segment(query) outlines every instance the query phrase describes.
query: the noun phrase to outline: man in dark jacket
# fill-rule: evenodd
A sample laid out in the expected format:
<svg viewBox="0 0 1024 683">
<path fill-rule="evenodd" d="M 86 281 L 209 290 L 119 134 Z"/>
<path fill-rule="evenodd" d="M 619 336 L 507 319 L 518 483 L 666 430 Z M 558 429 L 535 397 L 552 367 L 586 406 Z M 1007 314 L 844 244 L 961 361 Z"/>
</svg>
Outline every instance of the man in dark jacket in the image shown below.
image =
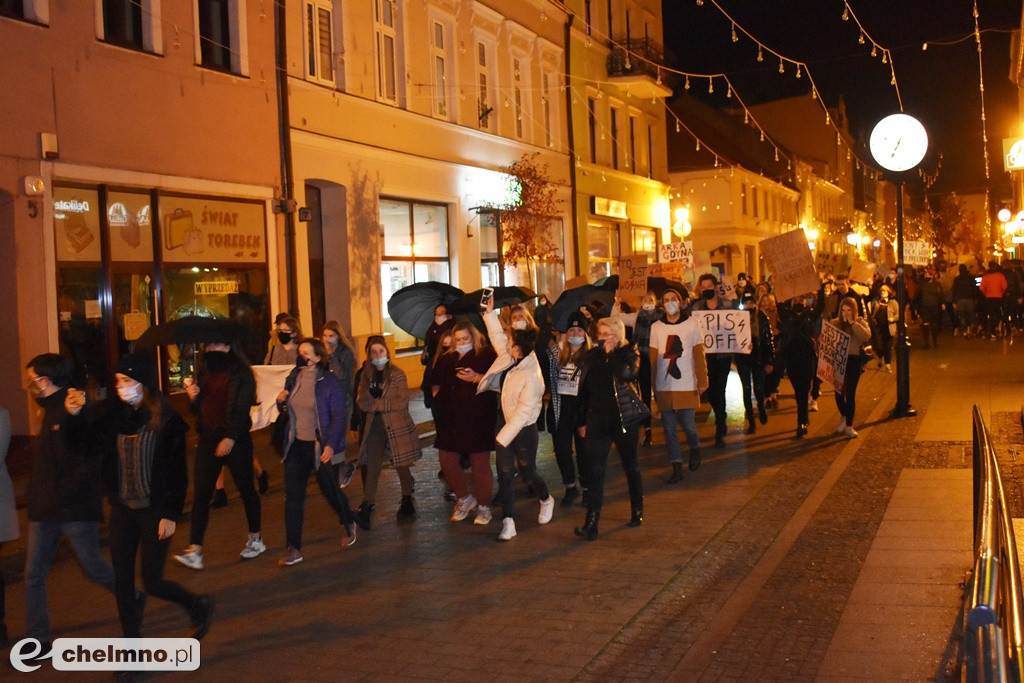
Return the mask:
<svg viewBox="0 0 1024 683">
<path fill-rule="evenodd" d="M 100 455 L 90 448 L 84 418 L 69 415 L 65 408 L 72 379 L 72 369 L 69 361 L 60 355 L 48 353 L 34 357 L 26 366 L 28 389 L 42 410 L 43 418 L 28 488 L 28 509 L 29 527 L 25 573 L 27 636 L 42 642 L 44 653 L 49 649 L 50 636 L 46 594 L 46 581 L 62 534 L 70 542 L 85 576 L 113 593 L 115 582 L 112 566 L 101 554 L 99 539 L 99 525 L 103 518 Z M 81 402 L 85 398 L 79 391 L 69 400 Z"/>
<path fill-rule="evenodd" d="M 969 337 L 975 322 L 975 315 L 977 303 L 980 295 L 974 276 L 970 272 L 965 264 L 959 264 L 958 274 L 954 279 L 952 289 L 953 302 L 956 308 L 958 320 L 958 332 L 965 338 Z"/>
</svg>

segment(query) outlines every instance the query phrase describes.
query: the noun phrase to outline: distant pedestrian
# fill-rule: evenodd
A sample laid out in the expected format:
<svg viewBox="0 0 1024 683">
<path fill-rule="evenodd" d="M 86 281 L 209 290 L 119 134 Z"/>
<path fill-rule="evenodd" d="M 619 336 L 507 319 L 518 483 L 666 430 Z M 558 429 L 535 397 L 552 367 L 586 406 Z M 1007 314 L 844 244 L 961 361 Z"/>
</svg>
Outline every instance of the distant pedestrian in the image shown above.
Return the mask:
<svg viewBox="0 0 1024 683">
<path fill-rule="evenodd" d="M 747 425 L 746 434 L 756 434 L 755 419 L 766 425 L 768 418 L 764 403 L 766 376 L 774 370 L 775 357 L 774 340 L 770 323 L 766 315 L 758 309 L 754 297 L 754 289 L 749 286 L 743 290 L 739 297 L 740 306 L 749 312 L 749 320 L 751 336 L 751 346 L 749 354 L 734 354 L 734 360 L 741 387 Z M 755 408 L 758 414 L 755 418 Z"/>
<path fill-rule="evenodd" d="M 550 344 L 542 358 L 546 372 L 551 399 L 551 409 L 547 420 L 548 428 L 552 435 L 553 448 L 565 491 L 561 503 L 561 507 L 570 507 L 585 491 L 586 483 L 584 473 L 585 461 L 584 438 L 577 433 L 577 407 L 583 359 L 591 346 L 589 338 L 585 332 L 590 323 L 582 314 L 575 312 L 569 316 L 566 333 L 559 342 Z"/>
<path fill-rule="evenodd" d="M 922 323 L 923 343 L 923 348 L 937 348 L 937 342 L 941 326 L 941 309 L 945 296 L 938 274 L 934 268 L 930 267 L 926 269 L 924 278 L 918 291 L 918 308 Z"/>
<path fill-rule="evenodd" d="M 1007 280 L 995 261 L 990 261 L 988 269 L 983 275 L 979 289 L 984 298 L 984 305 L 983 309 L 986 320 L 986 332 L 991 340 L 995 340 L 1000 330 L 1000 326 L 1003 321 L 1003 300 L 1008 288 Z"/>
<path fill-rule="evenodd" d="M 725 438 L 728 430 L 727 418 L 726 389 L 734 354 L 722 352 L 706 353 L 709 383 L 707 394 L 715 416 L 715 448 L 725 448 Z M 735 301 L 720 297 L 717 291 L 719 281 L 714 275 L 707 273 L 698 277 L 698 291 L 700 298 L 692 305 L 691 310 L 719 310 L 734 309 L 738 306 Z"/>
<path fill-rule="evenodd" d="M 850 343 L 848 347 L 843 386 L 842 390 L 835 392 L 836 404 L 841 416 L 836 432 L 855 439 L 858 435 L 853 426 L 855 414 L 856 392 L 863 369 L 864 359 L 861 352 L 862 346 L 870 340 L 871 333 L 867 321 L 858 314 L 857 302 L 851 298 L 847 298 L 840 303 L 840 317 L 831 323 L 850 336 Z"/>
<path fill-rule="evenodd" d="M 891 360 L 893 341 L 896 336 L 899 308 L 892 289 L 888 284 L 883 284 L 879 290 L 878 299 L 871 305 L 871 313 L 869 321 L 873 327 L 875 342 L 875 351 L 878 357 L 877 366 L 886 372 L 891 372 Z"/>
<path fill-rule="evenodd" d="M 651 408 L 652 396 L 650 353 L 650 331 L 653 324 L 662 318 L 662 314 L 657 305 L 657 296 L 653 291 L 649 291 L 641 300 L 641 307 L 639 311 L 632 313 L 624 313 L 621 309 L 621 304 L 617 302 L 612 309 L 611 316 L 621 319 L 627 328 L 633 328 L 632 341 L 636 346 L 640 361 L 639 384 L 642 400 L 649 410 Z M 648 446 L 652 445 L 651 418 L 647 417 L 642 424 L 644 431 L 643 435 L 642 446 Z"/>
<path fill-rule="evenodd" d="M 817 325 L 821 317 L 821 299 L 810 296 L 795 298 L 778 306 L 780 351 L 779 356 L 783 361 L 793 389 L 797 410 L 796 438 L 801 438 L 807 434 L 809 427 L 809 405 L 812 380 L 816 376 L 817 358 L 816 349 Z"/>
<path fill-rule="evenodd" d="M 977 305 L 981 295 L 974 277 L 970 272 L 966 264 L 960 264 L 958 268 L 958 275 L 954 278 L 952 290 L 953 301 L 957 312 L 958 325 L 957 330 L 964 338 L 970 337 L 975 327 Z"/>
<path fill-rule="evenodd" d="M 450 332 L 456 322 L 449 313 L 446 305 L 441 304 L 435 307 L 433 321 L 427 330 L 424 339 L 424 348 L 421 353 L 420 360 L 424 367 L 421 386 L 425 408 L 432 409 L 432 397 L 430 393 L 432 368 L 434 359 L 437 354 L 440 339 L 443 334 Z"/>
</svg>

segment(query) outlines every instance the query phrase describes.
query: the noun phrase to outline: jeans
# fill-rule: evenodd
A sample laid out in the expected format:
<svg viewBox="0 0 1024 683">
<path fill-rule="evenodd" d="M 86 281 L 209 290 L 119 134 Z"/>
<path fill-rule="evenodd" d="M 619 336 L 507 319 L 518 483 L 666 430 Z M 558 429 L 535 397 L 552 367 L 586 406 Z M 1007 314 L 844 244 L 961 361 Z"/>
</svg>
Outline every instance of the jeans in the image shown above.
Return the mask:
<svg viewBox="0 0 1024 683">
<path fill-rule="evenodd" d="M 639 425 L 634 425 L 626 428 L 625 432 L 619 427 L 617 419 L 613 423 L 608 421 L 588 420 L 585 457 L 588 462 L 587 469 L 589 479 L 586 483 L 588 490 L 588 512 L 600 512 L 603 502 L 607 462 L 612 444 L 616 446 L 626 478 L 632 507 L 636 510 L 642 509 L 643 496 L 641 475 L 638 460 L 638 445 Z"/>
<path fill-rule="evenodd" d="M 285 510 L 286 544 L 297 551 L 302 549 L 302 531 L 304 520 L 304 507 L 309 477 L 315 466 L 315 457 L 314 441 L 294 440 L 285 459 Z M 347 497 L 339 485 L 340 463 L 336 465 L 320 463 L 316 470 L 316 480 L 325 499 L 338 517 L 339 524 L 346 526 L 352 522 L 352 514 L 350 510 Z"/>
<path fill-rule="evenodd" d="M 99 523 L 86 521 L 64 522 L 38 522 L 30 521 L 26 554 L 25 580 L 27 636 L 48 643 L 50 638 L 46 591 L 46 582 L 61 536 L 66 536 L 73 548 L 82 571 L 87 578 L 113 592 L 115 588 L 115 570 L 101 553 L 99 541 Z"/>
<path fill-rule="evenodd" d="M 145 592 L 158 598 L 180 604 L 193 617 L 198 596 L 176 583 L 163 578 L 164 567 L 172 536 L 162 540 L 158 539 L 159 515 L 153 508 L 131 509 L 119 503 L 113 503 L 109 525 L 111 554 L 113 562 L 113 573 L 116 579 L 116 594 L 118 611 L 124 638 L 140 638 L 141 615 L 138 611 L 135 583 L 136 553 L 140 558 L 142 583 Z"/>
<path fill-rule="evenodd" d="M 190 535 L 190 542 L 195 545 L 202 546 L 208 522 L 210 504 L 216 481 L 223 467 L 228 468 L 243 500 L 249 533 L 256 534 L 261 531 L 261 502 L 253 484 L 253 445 L 249 433 L 242 436 L 226 456 L 218 457 L 214 454 L 217 445 L 223 437 L 220 433 L 201 434 L 196 452 L 194 472 L 195 483 Z"/>
<path fill-rule="evenodd" d="M 986 317 L 986 330 L 988 335 L 995 336 L 1002 318 L 1003 312 L 1002 299 L 996 298 L 986 298 L 984 301 L 984 310 Z"/>
<path fill-rule="evenodd" d="M 749 354 L 736 354 L 735 359 L 735 364 L 740 383 L 746 418 L 753 419 L 755 402 L 758 407 L 763 406 L 765 375 L 764 366 L 760 361 L 759 354 L 753 353 Z"/>
<path fill-rule="evenodd" d="M 652 401 L 652 376 L 649 349 L 648 351 L 639 353 L 639 369 L 638 382 L 640 390 L 640 397 L 644 404 L 650 410 Z M 641 426 L 647 429 L 651 427 L 652 421 L 650 415 L 641 422 Z"/>
<path fill-rule="evenodd" d="M 879 326 L 877 334 L 877 340 L 878 346 L 875 350 L 880 360 L 886 364 L 890 364 L 893 344 L 893 337 L 889 330 L 888 323 L 883 327 Z"/>
<path fill-rule="evenodd" d="M 488 451 L 468 454 L 474 485 L 475 496 L 481 506 L 490 506 L 493 492 L 493 476 L 490 464 L 490 455 Z M 439 461 L 446 481 L 458 498 L 462 499 L 469 495 L 465 474 L 462 467 L 460 454 L 452 451 L 439 450 Z"/>
<path fill-rule="evenodd" d="M 732 354 L 707 354 L 707 361 L 709 380 L 708 397 L 715 416 L 716 436 L 723 436 L 727 433 L 726 400 L 726 390 L 728 379 L 731 369 L 733 358 Z"/>
<path fill-rule="evenodd" d="M 976 303 L 976 299 L 957 299 L 956 304 L 960 334 L 965 334 L 969 332 L 975 321 Z"/>
<path fill-rule="evenodd" d="M 568 401 L 563 397 L 561 405 L 561 414 L 558 418 L 557 425 L 552 435 L 555 458 L 559 468 L 563 485 L 567 487 L 573 486 L 577 481 L 577 468 L 579 472 L 579 481 L 584 481 L 584 439 L 579 436 L 575 423 L 576 400 Z M 575 445 L 576 460 L 574 463 L 573 454 Z"/>
<path fill-rule="evenodd" d="M 677 430 L 680 425 L 686 435 L 689 448 L 698 448 L 700 443 L 694 417 L 696 409 L 661 409 L 661 416 L 662 424 L 670 463 L 683 463 Z"/>
<path fill-rule="evenodd" d="M 536 459 L 538 443 L 538 432 L 536 424 L 525 426 L 508 446 L 496 445 L 496 460 L 499 484 L 499 496 L 501 501 L 503 517 L 514 517 L 514 479 L 517 462 L 521 477 L 526 484 L 532 487 L 539 500 L 546 500 L 549 496 L 548 487 L 536 470 Z M 503 418 L 499 414 L 498 430 L 505 424 Z"/>
<path fill-rule="evenodd" d="M 859 355 L 852 355 L 848 357 L 845 371 L 843 391 L 835 393 L 836 404 L 840 414 L 846 418 L 846 423 L 849 427 L 853 426 L 856 405 L 855 396 L 858 384 L 862 373 L 863 361 Z"/>
</svg>

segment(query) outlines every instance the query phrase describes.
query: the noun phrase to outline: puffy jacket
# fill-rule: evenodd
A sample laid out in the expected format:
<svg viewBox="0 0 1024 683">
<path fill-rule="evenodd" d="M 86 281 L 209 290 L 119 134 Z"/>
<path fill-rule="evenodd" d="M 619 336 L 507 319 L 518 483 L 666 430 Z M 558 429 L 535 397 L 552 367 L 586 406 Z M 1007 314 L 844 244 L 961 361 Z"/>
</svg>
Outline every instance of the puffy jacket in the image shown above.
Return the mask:
<svg viewBox="0 0 1024 683">
<path fill-rule="evenodd" d="M 345 460 L 347 409 L 346 394 L 335 376 L 323 368 L 317 368 L 315 375 L 314 394 L 314 402 L 317 420 L 317 438 L 315 444 L 315 466 L 319 467 L 320 461 L 319 457 L 324 446 L 330 446 L 335 450 L 330 464 L 339 464 Z M 279 411 L 288 411 L 289 420 L 282 460 L 287 458 L 290 447 L 295 440 L 296 428 L 296 418 L 287 400 L 283 403 L 278 402 Z M 289 399 L 297 381 L 297 375 L 303 369 L 297 367 L 288 376 L 284 389 L 289 392 Z"/>
<path fill-rule="evenodd" d="M 522 429 L 536 422 L 540 414 L 545 387 L 543 375 L 536 354 L 532 351 L 517 363 L 510 354 L 508 340 L 499 320 L 497 310 L 483 316 L 491 344 L 498 356 L 478 385 L 478 393 L 485 391 L 495 391 L 500 393 L 500 403 L 506 424 L 497 432 L 496 441 L 503 446 L 508 446 Z M 508 369 L 503 385 L 500 377 Z"/>
<path fill-rule="evenodd" d="M 1007 281 L 1003 273 L 996 270 L 992 270 L 986 272 L 982 277 L 980 290 L 985 297 L 999 299 L 1003 297 L 1008 288 Z"/>
<path fill-rule="evenodd" d="M 632 425 L 641 421 L 645 416 L 640 414 L 639 405 L 629 400 L 629 394 L 634 391 L 631 384 L 636 381 L 639 371 L 639 359 L 635 345 L 624 345 L 614 349 L 610 354 L 606 354 L 601 346 L 596 347 L 588 352 L 583 362 L 577 417 L 577 426 L 586 426 L 590 421 L 601 422 L 610 422 L 617 420 L 620 427 L 624 430 L 626 425 Z M 602 382 L 599 378 L 603 373 L 604 380 L 608 379 L 608 371 L 594 373 L 593 368 L 607 360 L 610 369 L 611 381 Z M 607 414 L 600 409 L 602 405 L 607 407 L 614 404 L 618 411 L 614 414 Z"/>
</svg>

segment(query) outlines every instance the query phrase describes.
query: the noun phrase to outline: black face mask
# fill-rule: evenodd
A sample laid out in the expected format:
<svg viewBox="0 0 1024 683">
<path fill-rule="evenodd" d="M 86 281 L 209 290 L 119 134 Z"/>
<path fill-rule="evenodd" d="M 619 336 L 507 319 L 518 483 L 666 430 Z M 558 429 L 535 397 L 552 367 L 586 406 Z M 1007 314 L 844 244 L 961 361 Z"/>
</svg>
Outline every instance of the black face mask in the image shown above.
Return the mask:
<svg viewBox="0 0 1024 683">
<path fill-rule="evenodd" d="M 803 313 L 806 307 L 803 302 L 799 302 L 792 305 L 792 309 L 795 314 L 799 314 Z"/>
<path fill-rule="evenodd" d="M 230 352 L 224 351 L 206 351 L 204 354 L 204 361 L 208 369 L 213 372 L 220 372 L 226 370 L 230 364 Z"/>
<path fill-rule="evenodd" d="M 702 290 L 702 296 L 704 300 L 712 300 L 717 296 L 717 292 L 714 290 Z"/>
<path fill-rule="evenodd" d="M 296 367 L 301 368 L 305 368 L 310 364 L 310 360 L 300 355 L 298 355 L 295 362 Z"/>
<path fill-rule="evenodd" d="M 278 332 L 278 338 L 281 344 L 287 344 L 291 342 L 293 338 L 294 334 L 290 332 Z"/>
</svg>

